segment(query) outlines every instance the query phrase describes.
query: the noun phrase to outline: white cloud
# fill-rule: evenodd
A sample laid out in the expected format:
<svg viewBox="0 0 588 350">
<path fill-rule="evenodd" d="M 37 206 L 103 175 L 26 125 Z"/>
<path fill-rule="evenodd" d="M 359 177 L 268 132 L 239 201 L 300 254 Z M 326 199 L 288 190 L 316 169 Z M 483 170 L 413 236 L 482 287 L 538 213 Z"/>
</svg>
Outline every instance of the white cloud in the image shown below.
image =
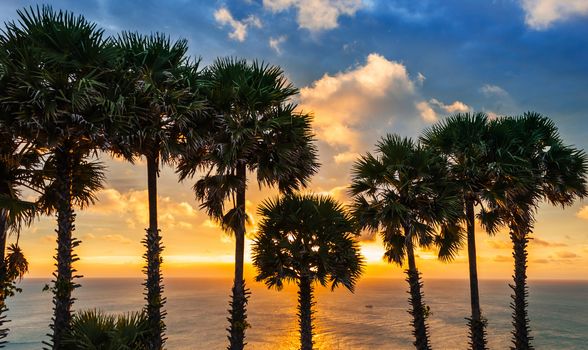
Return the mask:
<svg viewBox="0 0 588 350">
<path fill-rule="evenodd" d="M 244 41 L 247 35 L 248 28 L 252 26 L 254 27 L 261 28 L 262 24 L 259 18 L 252 15 L 240 21 L 235 19 L 228 9 L 225 7 L 221 7 L 214 13 L 214 17 L 217 22 L 218 23 L 223 26 L 229 25 L 232 29 L 232 32 L 229 33 L 229 37 L 234 40 L 242 42 Z"/>
<path fill-rule="evenodd" d="M 297 21 L 300 27 L 313 31 L 317 31 L 331 29 L 338 27 L 338 18 L 343 15 L 352 16 L 360 9 L 366 6 L 361 0 L 263 0 L 263 6 L 268 9 L 274 12 L 281 12 L 293 7 L 297 10 Z"/>
<path fill-rule="evenodd" d="M 417 75 L 417 83 L 418 81 L 419 85 L 421 85 L 425 82 L 426 78 L 423 74 L 419 72 Z"/>
<path fill-rule="evenodd" d="M 455 101 L 452 103 L 448 105 L 441 102 L 436 99 L 432 99 L 431 98 L 430 103 L 434 105 L 448 113 L 464 113 L 470 111 L 471 111 L 471 107 L 468 106 L 464 103 L 460 101 Z"/>
<path fill-rule="evenodd" d="M 282 52 L 280 45 L 286 41 L 287 37 L 284 35 L 283 35 L 276 38 L 272 37 L 270 37 L 269 41 L 269 45 L 279 56 Z"/>
<path fill-rule="evenodd" d="M 530 27 L 537 30 L 547 29 L 549 27 L 555 22 L 562 21 L 577 16 L 584 16 L 588 15 L 588 1 L 584 0 L 522 0 L 522 6 L 526 14 L 525 19 L 526 24 Z"/>
<path fill-rule="evenodd" d="M 421 101 L 421 102 L 416 103 L 416 107 L 419 111 L 421 115 L 424 120 L 430 122 L 434 122 L 438 120 L 437 114 L 433 109 L 429 103 L 425 101 Z"/>
<path fill-rule="evenodd" d="M 327 74 L 309 86 L 301 88 L 300 103 L 303 110 L 313 112 L 315 116 L 314 125 L 318 139 L 327 144 L 330 149 L 321 149 L 321 154 L 334 160 L 334 164 L 351 163 L 360 154 L 371 149 L 376 141 L 387 133 L 396 133 L 415 136 L 425 127 L 438 119 L 438 113 L 470 110 L 468 106 L 458 100 L 448 105 L 436 99 L 424 100 L 419 90 L 423 78 L 411 78 L 405 66 L 401 63 L 387 59 L 379 54 L 373 53 L 368 56 L 365 64 L 352 67 L 348 70 L 331 75 Z"/>
<path fill-rule="evenodd" d="M 480 88 L 480 90 L 485 96 L 490 97 L 505 97 L 509 96 L 508 92 L 499 86 L 496 85 L 486 84 Z"/>
</svg>

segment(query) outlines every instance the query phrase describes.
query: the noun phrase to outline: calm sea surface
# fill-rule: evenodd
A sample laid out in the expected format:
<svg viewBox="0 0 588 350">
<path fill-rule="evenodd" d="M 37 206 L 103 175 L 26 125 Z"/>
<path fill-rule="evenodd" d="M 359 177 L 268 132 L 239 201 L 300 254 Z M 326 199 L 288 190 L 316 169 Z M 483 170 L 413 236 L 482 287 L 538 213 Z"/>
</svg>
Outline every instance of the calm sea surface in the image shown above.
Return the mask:
<svg viewBox="0 0 588 350">
<path fill-rule="evenodd" d="M 358 286 L 354 295 L 342 289 L 334 292 L 325 289 L 317 290 L 316 338 L 317 348 L 322 350 L 333 349 L 412 349 L 412 339 L 407 310 L 407 285 L 403 280 L 380 279 L 364 279 Z M 226 311 L 231 280 L 218 279 L 166 279 L 168 349 L 226 349 Z M 531 281 L 530 317 L 536 349 L 588 349 L 588 282 L 559 282 Z M 249 283 L 252 291 L 249 307 L 249 320 L 252 325 L 247 334 L 248 349 L 297 349 L 296 306 L 296 291 L 291 288 L 283 291 L 267 290 L 263 284 Z M 468 283 L 464 280 L 426 280 L 425 285 L 425 300 L 431 308 L 430 327 L 432 344 L 435 349 L 467 349 L 467 331 L 464 318 L 469 310 Z M 40 291 L 47 280 L 29 279 L 20 284 L 25 291 L 9 301 L 10 335 L 8 349 L 40 349 L 42 340 L 46 339 L 51 316 L 51 294 Z M 115 313 L 137 310 L 143 305 L 141 279 L 82 279 L 83 287 L 76 291 L 76 309 L 96 308 Z M 505 281 L 481 281 L 483 312 L 489 320 L 489 344 L 492 349 L 508 349 L 510 339 L 510 290 Z"/>
</svg>

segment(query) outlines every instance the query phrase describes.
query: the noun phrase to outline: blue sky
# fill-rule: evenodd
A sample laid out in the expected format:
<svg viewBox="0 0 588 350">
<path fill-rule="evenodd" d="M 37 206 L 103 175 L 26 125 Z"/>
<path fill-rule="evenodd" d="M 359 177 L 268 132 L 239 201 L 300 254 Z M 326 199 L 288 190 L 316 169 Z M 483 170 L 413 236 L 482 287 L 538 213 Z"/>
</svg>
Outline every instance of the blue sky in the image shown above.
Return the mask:
<svg viewBox="0 0 588 350">
<path fill-rule="evenodd" d="M 163 31 L 174 37 L 189 38 L 192 55 L 201 56 L 206 64 L 219 56 L 233 55 L 261 59 L 282 66 L 298 87 L 309 85 L 326 73 L 331 75 L 364 64 L 368 54 L 375 53 L 405 66 L 411 77 L 421 73 L 426 79 L 419 91 L 425 99 L 434 98 L 443 102 L 461 101 L 476 110 L 485 110 L 500 114 L 513 114 L 528 110 L 538 111 L 554 118 L 570 142 L 587 147 L 587 122 L 584 116 L 588 111 L 588 24 L 586 0 L 570 0 L 567 5 L 551 0 L 504 0 L 482 1 L 460 0 L 387 1 L 333 0 L 198 1 L 180 0 L 153 1 L 105 0 L 67 1 L 45 1 L 57 8 L 70 9 L 96 21 L 113 33 L 122 30 L 137 30 L 143 32 Z M 0 20 L 14 18 L 16 8 L 43 2 L 10 0 L 2 2 Z M 228 37 L 234 30 L 230 23 L 215 18 L 215 12 L 225 9 L 235 22 L 245 26 L 240 37 Z M 504 92 L 484 93 L 484 86 L 499 87 Z M 270 39 L 277 43 L 277 50 L 270 47 Z"/>
<path fill-rule="evenodd" d="M 350 165 L 358 155 L 371 149 L 378 138 L 387 132 L 417 137 L 422 129 L 454 112 L 484 111 L 492 115 L 516 115 L 532 109 L 554 119 L 566 141 L 588 150 L 588 0 L 478 0 L 238 0 L 232 1 L 148 0 L 21 1 L 3 0 L 0 4 L 0 21 L 15 19 L 17 8 L 43 3 L 85 15 L 113 34 L 125 29 L 146 33 L 158 31 L 189 40 L 191 54 L 207 64 L 220 56 L 236 56 L 261 60 L 282 66 L 287 75 L 301 90 L 298 101 L 302 109 L 315 115 L 315 126 L 323 168 L 313 181 L 312 190 L 329 193 L 344 200 Z M 87 228 L 81 220 L 80 235 L 89 240 L 100 238 L 134 246 L 119 251 L 105 250 L 103 254 L 121 256 L 140 255 L 140 225 L 144 208 L 116 207 L 116 202 L 143 203 L 144 169 L 108 160 L 110 171 L 108 189 L 99 195 L 103 200 L 101 207 L 86 215 Z M 537 260 L 553 262 L 579 258 L 588 263 L 588 235 L 584 228 L 588 219 L 588 205 L 580 203 L 565 211 L 545 207 L 540 212 L 537 233 L 545 245 L 538 247 Z M 205 238 L 201 251 L 187 250 L 191 243 L 170 220 L 168 252 L 179 257 L 196 254 L 206 261 L 206 254 L 231 254 L 231 243 L 207 222 L 199 239 Z M 192 209 L 197 208 L 187 183 L 179 192 L 176 177 L 169 171 L 161 176 L 161 190 L 164 210 L 177 210 L 191 206 L 185 213 L 185 227 L 207 219 Z M 23 240 L 34 251 L 46 250 L 47 263 L 51 253 L 46 247 L 53 222 L 43 221 L 39 229 Z M 494 242 L 482 247 L 482 267 L 485 253 L 490 261 L 502 261 L 510 255 L 508 245 Z M 121 211 L 137 218 L 131 224 L 127 217 L 101 231 L 92 227 Z M 136 231 L 136 237 L 123 237 L 115 230 L 122 225 Z M 252 209 L 267 193 L 252 190 Z M 506 264 L 504 277 L 511 275 Z"/>
</svg>

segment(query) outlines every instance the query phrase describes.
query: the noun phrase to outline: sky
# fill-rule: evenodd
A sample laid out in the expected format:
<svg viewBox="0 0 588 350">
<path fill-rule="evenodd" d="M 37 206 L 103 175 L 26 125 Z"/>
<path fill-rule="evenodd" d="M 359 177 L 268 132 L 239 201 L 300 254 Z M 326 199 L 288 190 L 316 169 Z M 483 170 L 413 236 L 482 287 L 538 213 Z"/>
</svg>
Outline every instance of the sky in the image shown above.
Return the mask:
<svg viewBox="0 0 588 350">
<path fill-rule="evenodd" d="M 282 67 L 287 77 L 301 90 L 296 100 L 301 111 L 312 113 L 322 166 L 307 191 L 329 194 L 345 202 L 350 169 L 357 156 L 372 150 L 377 140 L 389 132 L 416 138 L 424 129 L 454 112 L 483 111 L 491 116 L 520 114 L 532 109 L 554 119 L 566 142 L 588 150 L 588 0 L 419 0 L 248 0 L 220 1 L 170 0 L 97 0 L 75 1 L 60 0 L 43 2 L 86 16 L 114 36 L 121 31 L 165 32 L 175 39 L 188 38 L 191 55 L 207 66 L 218 57 L 231 56 L 262 60 Z M 80 238 L 78 272 L 86 277 L 141 276 L 143 247 L 140 243 L 147 225 L 146 164 L 140 161 L 134 165 L 104 156 L 108 179 L 96 205 L 77 213 L 75 235 Z M 191 188 L 195 180 L 179 183 L 173 169 L 165 168 L 159 183 L 159 216 L 164 246 L 164 275 L 169 276 L 231 276 L 234 241 L 200 211 Z M 564 208 L 541 205 L 529 250 L 529 278 L 534 279 L 588 279 L 588 201 Z M 21 234 L 20 243 L 30 262 L 31 277 L 51 276 L 55 246 L 55 218 L 43 218 Z M 512 273 L 511 245 L 506 230 L 490 237 L 478 227 L 478 266 L 481 279 L 509 279 Z M 467 278 L 467 259 L 465 249 L 449 264 L 437 261 L 434 251 L 419 251 L 417 263 L 426 278 Z M 368 261 L 367 276 L 400 278 L 403 268 L 382 261 L 383 250 L 377 236 L 362 236 L 361 248 Z M 265 198 L 277 195 L 275 190 L 249 183 L 247 209 L 254 219 L 247 232 L 255 232 L 255 207 Z M 16 19 L 16 9 L 42 2 L 5 0 L 0 2 L 0 23 Z"/>
</svg>

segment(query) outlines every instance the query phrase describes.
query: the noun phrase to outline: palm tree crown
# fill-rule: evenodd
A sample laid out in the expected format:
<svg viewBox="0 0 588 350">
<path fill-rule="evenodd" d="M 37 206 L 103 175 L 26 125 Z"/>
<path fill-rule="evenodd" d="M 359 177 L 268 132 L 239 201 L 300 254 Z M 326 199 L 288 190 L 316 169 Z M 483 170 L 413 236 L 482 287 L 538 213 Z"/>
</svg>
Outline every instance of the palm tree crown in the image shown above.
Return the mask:
<svg viewBox="0 0 588 350">
<path fill-rule="evenodd" d="M 485 330 L 486 322 L 481 313 L 478 286 L 475 234 L 475 204 L 480 204 L 483 196 L 487 195 L 492 185 L 493 175 L 500 172 L 505 163 L 497 161 L 492 156 L 500 153 L 494 151 L 490 145 L 491 135 L 488 125 L 488 116 L 483 113 L 466 113 L 451 116 L 434 125 L 425 131 L 421 139 L 424 144 L 442 154 L 446 156 L 449 162 L 451 179 L 459 188 L 464 205 L 463 211 L 465 215 L 467 230 L 468 253 L 470 285 L 471 316 L 468 320 L 470 332 L 470 345 L 472 350 L 485 350 L 487 346 L 486 334 Z"/>
<path fill-rule="evenodd" d="M 496 140 L 501 144 L 495 147 L 502 150 L 504 154 L 508 154 L 512 164 L 521 163 L 520 170 L 512 176 L 504 176 L 497 179 L 491 197 L 486 197 L 487 206 L 480 213 L 481 223 L 491 232 L 496 232 L 500 226 L 504 225 L 508 227 L 513 246 L 513 256 L 515 261 L 514 284 L 510 285 L 513 291 L 511 307 L 513 311 L 512 349 L 533 349 L 527 309 L 528 292 L 526 271 L 527 259 L 527 245 L 534 227 L 536 210 L 543 199 L 554 205 L 570 206 L 575 199 L 585 197 L 587 193 L 587 183 L 588 159 L 583 152 L 572 147 L 564 145 L 556 126 L 550 119 L 533 112 L 529 112 L 517 117 L 503 117 L 492 122 L 491 127 Z"/>
<path fill-rule="evenodd" d="M 125 157 L 132 162 L 136 156 L 144 156 L 147 161 L 147 178 L 149 209 L 149 225 L 144 243 L 147 249 L 145 254 L 146 264 L 146 311 L 152 330 L 151 349 L 162 349 L 164 342 L 165 325 L 163 321 L 165 314 L 162 310 L 165 302 L 160 268 L 162 247 L 157 214 L 157 180 L 161 162 L 170 162 L 179 145 L 185 140 L 195 140 L 193 125 L 194 117 L 200 110 L 196 84 L 199 66 L 189 61 L 187 54 L 187 40 L 180 40 L 173 42 L 165 35 L 158 33 L 146 36 L 135 33 L 123 32 L 115 42 L 119 57 L 119 71 L 130 83 L 121 90 L 125 100 L 126 113 L 129 117 L 129 127 L 111 136 L 112 151 Z"/>
<path fill-rule="evenodd" d="M 354 238 L 358 233 L 358 228 L 353 218 L 340 203 L 327 196 L 293 194 L 265 201 L 259 206 L 258 213 L 261 217 L 259 230 L 254 239 L 253 264 L 258 270 L 256 280 L 265 282 L 267 286 L 281 290 L 285 282 L 296 282 L 305 277 L 324 286 L 330 284 L 332 290 L 341 284 L 352 292 L 362 270 L 363 262 L 357 243 Z"/>
<path fill-rule="evenodd" d="M 418 245 L 424 247 L 428 247 L 434 244 L 439 247 L 439 259 L 450 260 L 457 252 L 461 244 L 462 234 L 459 224 L 462 205 L 456 189 L 448 179 L 448 169 L 446 159 L 432 150 L 414 142 L 408 138 L 402 138 L 396 135 L 387 135 L 378 143 L 375 156 L 369 153 L 360 157 L 353 167 L 350 193 L 354 196 L 353 213 L 363 228 L 381 232 L 385 248 L 385 256 L 389 262 L 394 262 L 400 265 L 408 257 L 407 281 L 410 286 L 410 297 L 413 332 L 415 339 L 414 345 L 420 350 L 430 349 L 428 330 L 426 323 L 426 307 L 423 301 L 422 284 L 415 260 L 414 247 Z"/>
<path fill-rule="evenodd" d="M 104 145 L 107 130 L 116 123 L 116 106 L 108 98 L 108 84 L 115 56 L 108 39 L 103 36 L 103 31 L 83 17 L 67 12 L 57 12 L 45 6 L 41 8 L 19 11 L 19 23 L 8 22 L 0 37 L 0 45 L 4 51 L 0 58 L 6 80 L 0 102 L 10 117 L 7 125 L 17 136 L 32 142 L 38 147 L 49 150 L 54 177 L 52 181 L 54 191 L 49 191 L 55 201 L 50 206 L 56 209 L 58 225 L 57 271 L 55 276 L 52 348 L 60 348 L 62 334 L 69 327 L 73 300 L 71 293 L 78 286 L 74 281 L 75 276 L 72 264 L 78 259 L 72 250 L 81 242 L 72 237 L 74 217 L 72 188 L 85 187 L 74 181 L 74 174 L 87 163 L 87 158 L 97 149 Z M 93 178 L 93 184 L 99 183 L 100 179 Z M 91 185 L 92 190 L 100 187 Z"/>
<path fill-rule="evenodd" d="M 301 350 L 311 350 L 313 346 L 312 329 L 313 284 L 318 283 L 323 286 L 330 284 L 332 290 L 341 284 L 352 292 L 363 269 L 364 262 L 354 237 L 358 234 L 358 229 L 353 217 L 336 201 L 328 196 L 291 194 L 272 200 L 267 200 L 258 208 L 258 214 L 262 217 L 258 232 L 254 238 L 253 251 L 253 264 L 258 272 L 256 281 L 264 281 L 269 288 L 282 289 L 284 282 L 293 282 L 299 285 L 299 317 L 301 344 Z"/>
<path fill-rule="evenodd" d="M 296 106 L 288 100 L 298 92 L 286 79 L 282 70 L 278 67 L 257 62 L 249 63 L 244 60 L 228 58 L 217 60 L 203 72 L 204 90 L 210 112 L 213 116 L 212 126 L 206 142 L 202 143 L 195 149 L 189 149 L 180 156 L 177 168 L 181 180 L 194 176 L 199 169 L 205 169 L 205 175 L 197 181 L 194 187 L 196 195 L 209 215 L 219 222 L 225 230 L 234 234 L 236 239 L 235 254 L 235 276 L 229 322 L 229 350 L 241 350 L 244 346 L 245 330 L 248 326 L 246 319 L 247 292 L 243 277 L 246 214 L 245 209 L 248 171 L 256 173 L 256 180 L 259 185 L 277 186 L 282 192 L 290 192 L 306 185 L 309 179 L 318 170 L 317 155 L 309 115 L 295 112 Z M 231 207 L 225 211 L 227 203 Z"/>
</svg>

